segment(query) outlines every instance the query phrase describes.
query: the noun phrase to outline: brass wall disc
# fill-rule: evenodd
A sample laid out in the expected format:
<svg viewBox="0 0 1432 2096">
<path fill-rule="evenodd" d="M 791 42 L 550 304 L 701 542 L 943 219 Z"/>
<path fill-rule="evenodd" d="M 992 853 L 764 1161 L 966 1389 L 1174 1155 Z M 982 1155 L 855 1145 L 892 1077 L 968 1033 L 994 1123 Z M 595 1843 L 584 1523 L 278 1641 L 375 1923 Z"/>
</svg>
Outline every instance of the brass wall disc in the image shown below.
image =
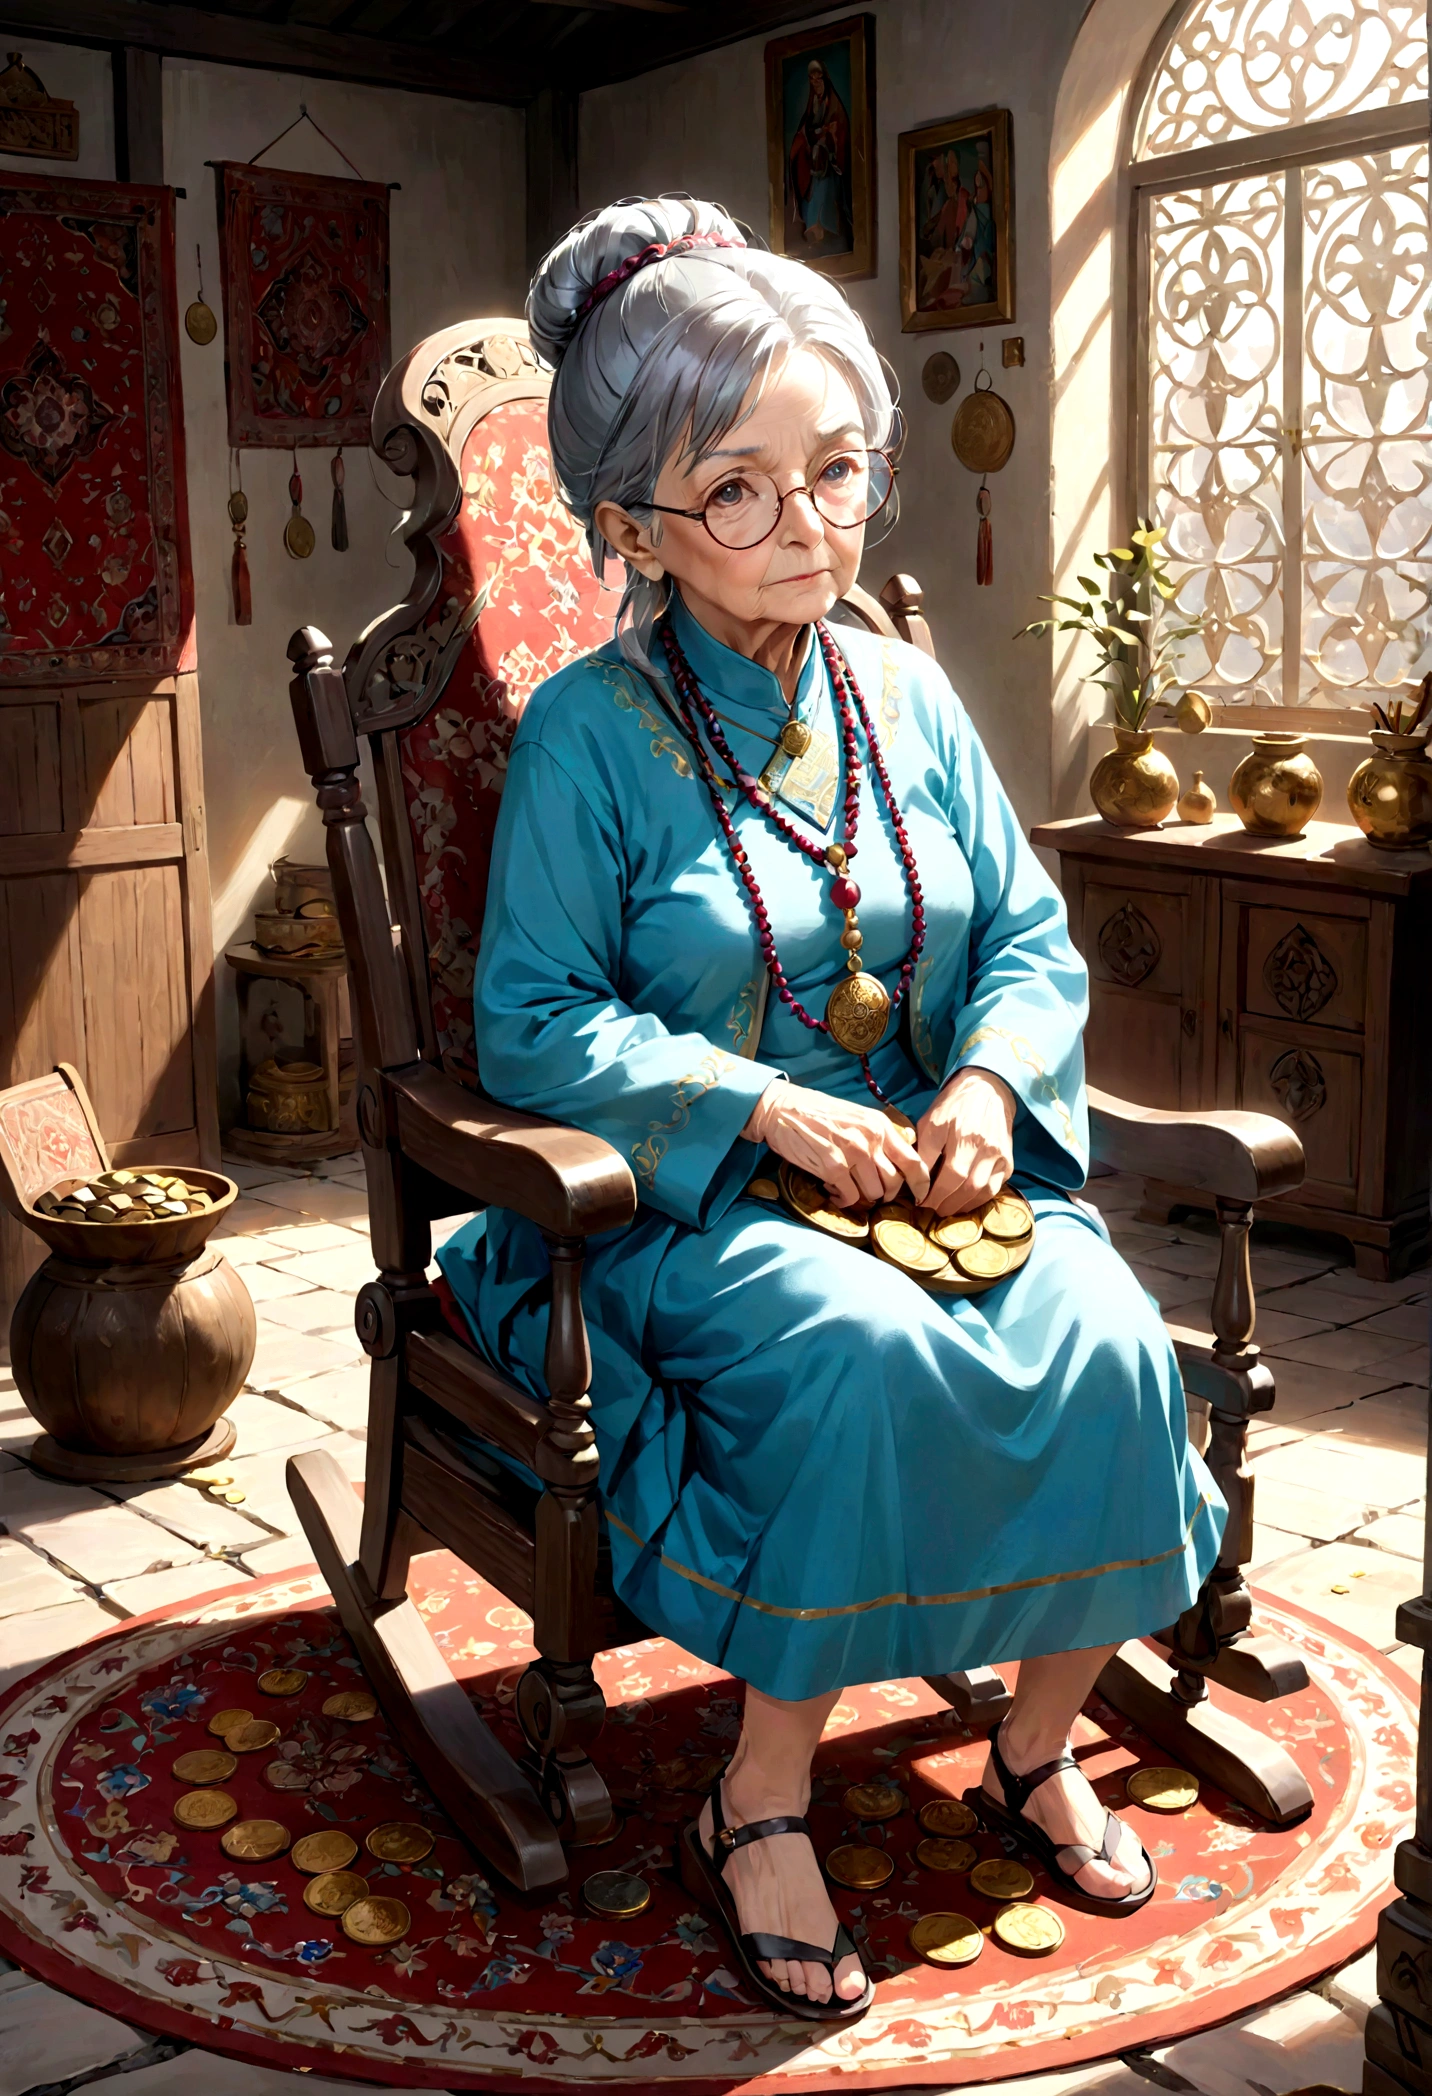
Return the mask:
<svg viewBox="0 0 1432 2096">
<path fill-rule="evenodd" d="M 1061 1920 L 1052 1910 L 1037 1905 L 1015 1904 L 1002 1909 L 993 1922 L 993 1932 L 997 1939 L 1007 1947 L 1024 1953 L 1047 1954 L 1058 1948 L 1065 1940 L 1065 1930 Z"/>
<path fill-rule="evenodd" d="M 208 1721 L 206 1729 L 211 1735 L 225 1739 L 229 1731 L 240 1725 L 248 1723 L 252 1718 L 252 1712 L 246 1709 L 230 1708 L 215 1713 Z"/>
<path fill-rule="evenodd" d="M 1006 1859 L 991 1859 L 977 1865 L 971 1873 L 969 1881 L 972 1887 L 983 1896 L 996 1901 L 1025 1900 L 1033 1890 L 1034 1880 L 1029 1870 L 1019 1863 Z"/>
<path fill-rule="evenodd" d="M 922 387 L 928 399 L 939 405 L 945 404 L 958 389 L 961 377 L 960 368 L 956 360 L 948 351 L 937 351 L 926 360 L 921 373 Z"/>
<path fill-rule="evenodd" d="M 958 408 L 952 422 L 951 445 L 959 462 L 973 473 L 983 475 L 1000 470 L 1008 461 L 1015 442 L 1015 421 L 1008 404 L 991 390 L 976 390 L 967 395 Z"/>
<path fill-rule="evenodd" d="M 975 1216 L 964 1215 L 944 1218 L 932 1224 L 929 1234 L 932 1241 L 950 1255 L 977 1242 L 982 1234 L 982 1226 Z"/>
<path fill-rule="evenodd" d="M 322 1706 L 322 1714 L 351 1723 L 363 1723 L 377 1715 L 378 1705 L 375 1697 L 366 1691 L 339 1691 L 326 1699 Z"/>
<path fill-rule="evenodd" d="M 884 1850 L 870 1846 L 854 1844 L 843 1844 L 832 1850 L 825 1860 L 825 1870 L 834 1882 L 852 1890 L 873 1891 L 888 1883 L 894 1872 L 894 1861 Z"/>
<path fill-rule="evenodd" d="M 221 1783 L 234 1773 L 239 1763 L 232 1753 L 218 1748 L 192 1750 L 178 1757 L 172 1766 L 172 1774 L 181 1783 L 196 1785 L 209 1785 Z"/>
<path fill-rule="evenodd" d="M 374 1827 L 367 1835 L 365 1845 L 369 1854 L 380 1860 L 409 1864 L 421 1861 L 430 1853 L 434 1845 L 434 1838 L 428 1830 L 417 1823 L 387 1822 Z"/>
<path fill-rule="evenodd" d="M 985 1938 L 978 1923 L 963 1914 L 941 1912 L 922 1915 L 911 1928 L 907 1939 L 910 1948 L 927 1961 L 943 1966 L 959 1966 L 971 1963 L 982 1953 Z"/>
<path fill-rule="evenodd" d="M 863 1211 L 842 1211 L 832 1207 L 823 1184 L 811 1175 L 782 1161 L 779 1170 L 781 1188 L 792 1208 L 808 1222 L 827 1233 L 853 1242 L 868 1239 L 870 1226 Z"/>
<path fill-rule="evenodd" d="M 358 1854 L 358 1844 L 351 1836 L 339 1829 L 328 1829 L 305 1834 L 294 1844 L 290 1859 L 295 1868 L 307 1875 L 316 1876 L 345 1872 Z"/>
<path fill-rule="evenodd" d="M 1172 1767 L 1139 1768 L 1131 1772 L 1126 1781 L 1126 1790 L 1131 1799 L 1153 1810 L 1166 1813 L 1183 1812 L 1197 1800 L 1199 1793 L 1198 1780 L 1188 1772 Z"/>
<path fill-rule="evenodd" d="M 941 1838 L 962 1838 L 975 1831 L 979 1824 L 978 1816 L 973 1809 L 961 1801 L 953 1799 L 936 1799 L 921 1806 L 918 1815 L 918 1822 L 924 1833 Z"/>
<path fill-rule="evenodd" d="M 985 1235 L 1003 1242 L 1015 1242 L 1029 1235 L 1034 1227 L 1034 1213 L 1023 1197 L 1009 1191 L 999 1194 L 979 1218 Z"/>
<path fill-rule="evenodd" d="M 267 1720 L 250 1719 L 235 1726 L 223 1735 L 226 1745 L 232 1752 L 240 1755 L 261 1751 L 277 1743 L 281 1737 L 281 1727 Z"/>
<path fill-rule="evenodd" d="M 876 1783 L 854 1785 L 845 1791 L 842 1798 L 843 1809 L 854 1818 L 864 1822 L 879 1822 L 895 1818 L 905 1811 L 907 1802 L 903 1793 L 896 1786 Z"/>
<path fill-rule="evenodd" d="M 927 1836 L 917 1844 L 914 1852 L 916 1862 L 924 1868 L 941 1873 L 968 1873 L 978 1861 L 978 1850 L 967 1840 Z"/>
<path fill-rule="evenodd" d="M 824 1015 L 830 1035 L 841 1048 L 855 1055 L 867 1055 L 879 1044 L 889 1024 L 891 1005 L 890 995 L 876 976 L 862 970 L 845 976 L 835 987 L 827 1001 Z"/>
<path fill-rule="evenodd" d="M 362 1945 L 381 1946 L 401 1940 L 409 1931 L 411 1920 L 408 1908 L 398 1899 L 370 1896 L 359 1899 L 343 1911 L 340 1925 L 349 1939 Z"/>
<path fill-rule="evenodd" d="M 988 1279 L 1000 1277 L 1010 1266 L 1010 1255 L 1004 1246 L 987 1237 L 982 1237 L 975 1242 L 956 1251 L 952 1261 L 960 1272 L 972 1278 Z"/>
<path fill-rule="evenodd" d="M 296 559 L 306 559 L 313 553 L 316 543 L 316 537 L 313 527 L 301 513 L 295 511 L 285 523 L 283 537 L 284 545 L 290 556 Z"/>
<path fill-rule="evenodd" d="M 191 340 L 200 346 L 207 346 L 215 339 L 217 332 L 217 320 L 211 309 L 201 300 L 195 300 L 187 307 L 184 318 L 185 329 Z"/>
<path fill-rule="evenodd" d="M 304 1888 L 302 1901 L 311 1912 L 330 1918 L 338 1918 L 357 1901 L 368 1898 L 368 1885 L 365 1878 L 350 1872 L 342 1871 L 311 1878 Z"/>
<path fill-rule="evenodd" d="M 238 1805 L 234 1798 L 223 1790 L 196 1790 L 178 1798 L 173 1804 L 172 1815 L 177 1825 L 189 1831 L 214 1831 L 237 1817 Z"/>
<path fill-rule="evenodd" d="M 247 497 L 240 488 L 230 492 L 227 508 L 231 523 L 236 527 L 241 527 L 247 522 L 249 507 Z M 214 1477 L 195 1471 L 188 1473 L 191 1482 L 199 1478 L 206 1482 L 215 1482 L 227 1485 L 233 1481 L 229 1476 Z"/>
<path fill-rule="evenodd" d="M 651 1900 L 651 1887 L 645 1879 L 637 1875 L 617 1870 L 605 1870 L 592 1873 L 582 1885 L 582 1900 L 593 1913 L 608 1919 L 631 1919 L 645 1911 Z"/>
<path fill-rule="evenodd" d="M 307 1684 L 309 1676 L 299 1669 L 276 1668 L 267 1671 L 258 1677 L 256 1685 L 262 1694 L 275 1697 L 289 1697 L 299 1694 Z"/>
<path fill-rule="evenodd" d="M 225 1854 L 236 1860 L 251 1861 L 268 1861 L 288 1850 L 291 1838 L 288 1830 L 278 1821 L 260 1818 L 241 1821 L 227 1828 L 221 1838 L 221 1846 Z"/>
</svg>

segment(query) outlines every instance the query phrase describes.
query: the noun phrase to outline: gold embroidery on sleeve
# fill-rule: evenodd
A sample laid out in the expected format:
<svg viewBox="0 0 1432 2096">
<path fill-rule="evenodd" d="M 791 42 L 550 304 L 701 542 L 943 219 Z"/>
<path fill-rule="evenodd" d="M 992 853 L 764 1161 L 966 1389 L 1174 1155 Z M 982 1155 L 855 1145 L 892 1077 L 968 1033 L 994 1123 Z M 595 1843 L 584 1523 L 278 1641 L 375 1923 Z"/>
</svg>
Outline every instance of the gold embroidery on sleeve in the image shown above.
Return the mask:
<svg viewBox="0 0 1432 2096">
<path fill-rule="evenodd" d="M 898 656 L 886 640 L 881 647 L 883 678 L 879 712 L 882 747 L 887 750 L 892 747 L 898 729 L 900 714 L 901 688 Z"/>
<path fill-rule="evenodd" d="M 669 759 L 678 776 L 688 778 L 693 776 L 691 763 L 685 751 L 658 713 L 641 698 L 624 672 L 616 665 L 595 656 L 590 659 L 601 674 L 618 709 L 636 714 L 651 735 L 651 755 Z"/>
<path fill-rule="evenodd" d="M 933 964 L 933 956 L 926 955 L 919 964 L 912 983 L 909 1002 L 911 1044 L 915 1055 L 925 1071 L 937 1083 L 941 1073 L 930 1022 L 923 1009 L 923 998 Z"/>
<path fill-rule="evenodd" d="M 1047 1073 L 1046 1064 L 1027 1039 L 1001 1027 L 987 1025 L 975 1030 L 957 1050 L 956 1061 L 960 1062 L 969 1051 L 986 1039 L 999 1039 L 1007 1044 L 1018 1061 L 1030 1070 L 1038 1081 L 1039 1089 L 1062 1122 L 1068 1142 L 1077 1155 L 1083 1155 L 1083 1147 L 1076 1133 L 1071 1115 L 1060 1097 L 1057 1085 Z"/>
<path fill-rule="evenodd" d="M 758 1033 L 758 1012 L 765 1002 L 760 993 L 767 978 L 763 970 L 762 975 L 753 978 L 741 989 L 726 1026 L 733 1037 L 736 1055 L 744 1059 L 753 1059 L 756 1051 L 756 1037 Z"/>
<path fill-rule="evenodd" d="M 635 1176 L 648 1191 L 653 1187 L 657 1170 L 669 1147 L 667 1136 L 689 1123 L 691 1103 L 719 1085 L 725 1068 L 734 1059 L 720 1048 L 711 1051 L 697 1068 L 680 1079 L 673 1090 L 674 1113 L 666 1122 L 649 1122 L 647 1136 L 631 1150 Z"/>
</svg>

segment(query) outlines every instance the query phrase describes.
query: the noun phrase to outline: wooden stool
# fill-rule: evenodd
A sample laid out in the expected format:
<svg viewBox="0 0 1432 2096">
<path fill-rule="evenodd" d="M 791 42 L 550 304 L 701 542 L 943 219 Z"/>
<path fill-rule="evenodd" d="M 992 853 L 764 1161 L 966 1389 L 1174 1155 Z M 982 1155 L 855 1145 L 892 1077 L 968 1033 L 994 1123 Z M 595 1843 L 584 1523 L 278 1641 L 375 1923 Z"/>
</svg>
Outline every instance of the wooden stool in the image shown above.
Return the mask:
<svg viewBox="0 0 1432 2096">
<path fill-rule="evenodd" d="M 224 1148 L 233 1156 L 257 1163 L 299 1165 L 353 1152 L 358 1148 L 357 1131 L 350 1115 L 345 1117 L 341 1091 L 343 1038 L 341 1008 L 348 964 L 343 952 L 299 957 L 266 953 L 250 941 L 227 949 L 225 959 L 235 973 L 240 1025 L 240 1093 L 247 1101 L 252 1071 L 249 1024 L 251 992 L 256 981 L 287 983 L 297 989 L 304 1002 L 304 1055 L 322 1070 L 328 1101 L 328 1129 L 289 1134 L 257 1129 L 239 1123 L 224 1133 Z"/>
</svg>

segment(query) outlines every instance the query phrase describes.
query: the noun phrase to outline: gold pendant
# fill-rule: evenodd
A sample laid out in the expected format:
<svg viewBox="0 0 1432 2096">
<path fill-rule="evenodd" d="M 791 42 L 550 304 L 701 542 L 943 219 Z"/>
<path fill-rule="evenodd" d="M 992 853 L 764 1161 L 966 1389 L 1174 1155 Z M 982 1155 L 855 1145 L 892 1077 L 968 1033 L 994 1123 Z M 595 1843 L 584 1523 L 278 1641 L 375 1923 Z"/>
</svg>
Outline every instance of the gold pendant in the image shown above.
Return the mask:
<svg viewBox="0 0 1432 2096">
<path fill-rule="evenodd" d="M 812 729 L 804 722 L 793 719 L 782 728 L 779 739 L 781 748 L 791 757 L 798 758 L 804 755 L 812 740 Z"/>
<path fill-rule="evenodd" d="M 826 1007 L 825 1018 L 831 1036 L 840 1047 L 853 1054 L 865 1056 L 875 1048 L 885 1033 L 891 1010 L 891 997 L 877 978 L 863 971 L 847 975 L 832 991 Z"/>
</svg>

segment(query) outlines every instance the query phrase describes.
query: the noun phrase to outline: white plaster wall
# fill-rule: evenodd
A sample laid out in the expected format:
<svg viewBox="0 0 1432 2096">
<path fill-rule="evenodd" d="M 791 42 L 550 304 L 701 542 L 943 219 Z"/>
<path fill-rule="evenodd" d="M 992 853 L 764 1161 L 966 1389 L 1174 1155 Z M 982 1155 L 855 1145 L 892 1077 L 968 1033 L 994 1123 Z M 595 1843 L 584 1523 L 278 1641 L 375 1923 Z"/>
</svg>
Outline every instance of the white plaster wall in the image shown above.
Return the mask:
<svg viewBox="0 0 1432 2096">
<path fill-rule="evenodd" d="M 29 39 L 21 32 L 0 32 L 0 55 L 19 49 L 26 65 L 37 74 L 51 97 L 73 101 L 79 114 L 79 153 L 76 161 L 56 161 L 0 153 L 0 169 L 23 174 L 106 180 L 114 180 L 114 110 L 110 53 L 82 46 L 45 43 Z"/>
<path fill-rule="evenodd" d="M 1054 809 L 1050 733 L 1051 653 L 1048 643 L 1013 636 L 1043 609 L 1036 598 L 1050 587 L 1051 276 L 1048 166 L 1055 99 L 1083 11 L 1082 0 L 1028 0 L 977 12 L 952 0 L 875 0 L 879 276 L 847 288 L 897 374 L 910 432 L 901 473 L 901 522 L 867 557 L 862 580 L 874 589 L 898 569 L 918 577 L 941 660 L 965 700 L 1026 825 Z M 999 330 L 956 329 L 902 334 L 898 292 L 898 133 L 996 104 L 1013 111 L 1017 317 Z M 583 209 L 628 194 L 671 188 L 712 196 L 764 233 L 769 225 L 762 37 L 582 97 L 581 168 Z M 1017 419 L 1016 447 L 1008 466 L 993 479 L 994 584 L 975 587 L 976 480 L 957 463 L 949 446 L 950 420 L 976 374 L 981 339 L 994 383 Z M 962 388 L 951 403 L 937 408 L 922 393 L 920 369 L 935 350 L 950 351 L 962 367 Z M 1002 369 L 999 343 L 1010 334 L 1025 338 L 1025 367 Z"/>
<path fill-rule="evenodd" d="M 334 641 L 340 660 L 355 633 L 404 594 L 412 566 L 399 541 L 389 544 L 407 488 L 360 449 L 345 452 L 350 551 L 340 555 L 329 546 L 330 451 L 299 451 L 305 510 L 317 533 L 318 548 L 308 561 L 292 561 L 282 546 L 291 455 L 272 450 L 242 453 L 254 623 L 234 626 L 230 594 L 229 471 L 221 330 L 218 340 L 200 349 L 180 333 L 208 827 L 217 949 L 245 936 L 253 907 L 269 898 L 267 866 L 283 852 L 322 858 L 321 829 L 299 758 L 287 692 L 286 642 L 297 625 L 316 624 Z M 180 313 L 197 289 L 196 242 L 202 252 L 206 298 L 220 312 L 215 178 L 207 160 L 247 160 L 297 115 L 302 100 L 368 179 L 402 183 L 391 199 L 392 346 L 395 360 L 420 338 L 467 317 L 512 309 L 524 291 L 524 131 L 521 111 L 186 61 L 164 61 L 165 180 L 188 191 L 177 205 Z M 304 124 L 262 163 L 317 173 L 349 173 L 336 153 Z M 236 1057 L 235 1008 L 229 969 L 218 973 L 222 1120 L 232 1119 Z"/>
</svg>

